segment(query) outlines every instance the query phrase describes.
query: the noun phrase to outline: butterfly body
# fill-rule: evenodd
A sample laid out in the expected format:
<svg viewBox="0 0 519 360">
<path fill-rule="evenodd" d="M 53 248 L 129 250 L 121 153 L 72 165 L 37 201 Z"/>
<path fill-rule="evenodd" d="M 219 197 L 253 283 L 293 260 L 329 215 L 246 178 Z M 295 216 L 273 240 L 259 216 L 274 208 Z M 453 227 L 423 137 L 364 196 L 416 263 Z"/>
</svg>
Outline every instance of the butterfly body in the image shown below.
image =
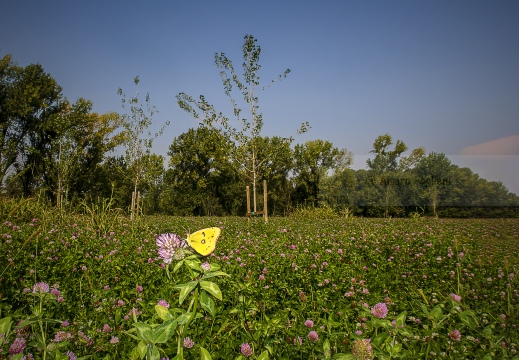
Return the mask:
<svg viewBox="0 0 519 360">
<path fill-rule="evenodd" d="M 215 250 L 216 242 L 221 232 L 220 228 L 216 227 L 212 227 L 196 231 L 192 234 L 188 235 L 187 240 L 188 243 L 195 251 L 204 256 L 211 254 Z"/>
</svg>

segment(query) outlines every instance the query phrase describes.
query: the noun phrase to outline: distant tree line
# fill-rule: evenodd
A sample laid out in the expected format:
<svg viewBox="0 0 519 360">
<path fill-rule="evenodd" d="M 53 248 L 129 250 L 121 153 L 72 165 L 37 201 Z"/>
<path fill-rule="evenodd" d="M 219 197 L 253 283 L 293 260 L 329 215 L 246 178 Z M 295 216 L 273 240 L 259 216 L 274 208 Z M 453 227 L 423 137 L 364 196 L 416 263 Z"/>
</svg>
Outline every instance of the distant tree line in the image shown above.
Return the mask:
<svg viewBox="0 0 519 360">
<path fill-rule="evenodd" d="M 415 149 L 405 157 L 408 147 L 399 139 L 395 144 L 389 134 L 381 135 L 373 142 L 372 157 L 361 171 L 350 169 L 353 154 L 324 140 L 314 140 L 294 145 L 291 138 L 261 136 L 259 130 L 251 136 L 237 137 L 240 141 L 230 141 L 225 128 L 219 128 L 209 122 L 175 137 L 169 147 L 167 164 L 165 157 L 150 152 L 151 143 L 132 156 L 114 156 L 113 152 L 117 147 L 133 148 L 129 144 L 136 144 L 142 129 L 131 132 L 131 117 L 116 113 L 98 114 L 92 111 L 92 103 L 84 98 L 72 103 L 63 96 L 61 87 L 38 63 L 20 67 L 13 62 L 9 54 L 0 59 L 0 182 L 2 195 L 13 197 L 43 197 L 53 204 L 75 210 L 80 202 L 111 198 L 116 207 L 130 209 L 132 192 L 140 190 L 143 214 L 198 215 L 244 215 L 246 211 L 245 187 L 251 184 L 251 173 L 244 162 L 247 154 L 254 154 L 254 180 L 259 184 L 266 179 L 268 186 L 268 210 L 271 215 L 287 215 L 299 207 L 330 207 L 340 212 L 348 211 L 357 216 L 397 217 L 415 214 L 445 217 L 497 216 L 519 216 L 519 197 L 511 192 L 501 183 L 483 179 L 469 169 L 456 166 L 442 153 L 428 153 L 422 148 Z M 149 124 L 151 117 L 140 111 L 136 99 L 132 112 Z M 261 210 L 263 198 L 258 196 L 258 205 Z M 249 49 L 258 52 L 252 43 Z M 141 149 L 145 145 L 133 145 Z"/>
</svg>

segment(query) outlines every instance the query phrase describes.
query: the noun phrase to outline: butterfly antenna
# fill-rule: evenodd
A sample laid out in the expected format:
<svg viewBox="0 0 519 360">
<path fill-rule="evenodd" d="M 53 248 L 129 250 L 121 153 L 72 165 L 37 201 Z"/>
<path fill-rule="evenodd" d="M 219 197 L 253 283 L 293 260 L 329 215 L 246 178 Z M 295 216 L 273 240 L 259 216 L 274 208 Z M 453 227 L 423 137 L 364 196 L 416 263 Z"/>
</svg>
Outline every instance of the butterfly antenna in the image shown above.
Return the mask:
<svg viewBox="0 0 519 360">
<path fill-rule="evenodd" d="M 182 227 L 186 233 L 186 238 L 189 237 L 190 233 L 183 225 Z"/>
</svg>

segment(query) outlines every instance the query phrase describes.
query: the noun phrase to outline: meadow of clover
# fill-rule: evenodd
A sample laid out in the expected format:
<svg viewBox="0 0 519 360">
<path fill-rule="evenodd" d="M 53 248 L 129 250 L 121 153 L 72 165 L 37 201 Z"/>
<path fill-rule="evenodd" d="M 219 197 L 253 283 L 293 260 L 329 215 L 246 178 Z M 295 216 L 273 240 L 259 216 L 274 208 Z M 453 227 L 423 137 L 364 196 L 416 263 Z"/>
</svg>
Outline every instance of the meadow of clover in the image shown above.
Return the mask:
<svg viewBox="0 0 519 360">
<path fill-rule="evenodd" d="M 146 217 L 132 221 L 109 212 L 73 217 L 49 211 L 28 211 L 25 205 L 3 204 L 0 227 L 1 264 L 0 275 L 0 359 L 358 359 L 519 359 L 517 351 L 519 344 L 518 317 L 519 219 L 376 219 L 307 216 L 248 220 L 242 217 Z M 188 232 L 211 226 L 221 227 L 222 232 L 213 254 L 204 258 L 178 245 Z M 170 259 L 165 259 L 158 245 L 169 241 Z"/>
</svg>

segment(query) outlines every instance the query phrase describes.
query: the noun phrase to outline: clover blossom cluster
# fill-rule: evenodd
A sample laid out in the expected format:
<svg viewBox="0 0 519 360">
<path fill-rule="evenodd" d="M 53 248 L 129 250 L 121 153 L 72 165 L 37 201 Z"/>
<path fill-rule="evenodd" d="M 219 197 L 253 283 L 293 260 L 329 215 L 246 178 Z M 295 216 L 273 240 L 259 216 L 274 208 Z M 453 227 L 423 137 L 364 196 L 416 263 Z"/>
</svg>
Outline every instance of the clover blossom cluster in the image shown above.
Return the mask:
<svg viewBox="0 0 519 360">
<path fill-rule="evenodd" d="M 159 247 L 158 252 L 159 256 L 163 259 L 164 263 L 169 264 L 174 260 L 182 260 L 185 256 L 185 252 L 188 246 L 185 240 L 181 239 L 178 235 L 174 234 L 167 233 L 161 235 L 157 237 L 156 241 L 156 245 Z"/>
<path fill-rule="evenodd" d="M 313 342 L 317 342 L 319 338 L 318 333 L 315 331 L 310 331 L 308 334 L 308 339 Z"/>
<path fill-rule="evenodd" d="M 355 340 L 353 345 L 352 354 L 356 360 L 367 360 L 371 359 L 373 352 L 371 343 L 371 339 L 359 339 Z"/>
<path fill-rule="evenodd" d="M 190 349 L 191 348 L 194 346 L 194 343 L 190 337 L 185 337 L 187 338 L 184 338 L 183 344 L 184 348 Z"/>
<path fill-rule="evenodd" d="M 243 343 L 241 346 L 241 352 L 245 357 L 249 357 L 253 354 L 253 350 L 249 344 L 247 343 Z"/>
<path fill-rule="evenodd" d="M 39 282 L 34 285 L 33 288 L 32 292 L 35 293 L 47 293 L 51 290 L 50 289 L 49 285 L 44 282 Z"/>
<path fill-rule="evenodd" d="M 10 347 L 10 353 L 13 355 L 22 353 L 26 347 L 26 343 L 25 339 L 17 337 L 13 342 Z"/>
<path fill-rule="evenodd" d="M 457 295 L 458 294 L 451 293 L 450 295 L 451 299 L 455 301 L 456 302 L 461 302 L 461 296 Z"/>
<path fill-rule="evenodd" d="M 384 318 L 386 317 L 388 313 L 388 309 L 385 303 L 381 302 L 379 303 L 377 303 L 371 310 L 372 315 L 378 318 Z"/>
<path fill-rule="evenodd" d="M 251 356 L 254 351 L 252 349 L 248 343 L 243 343 L 245 344 L 241 344 L 241 352 L 243 355 L 243 356 L 247 357 Z"/>
</svg>

